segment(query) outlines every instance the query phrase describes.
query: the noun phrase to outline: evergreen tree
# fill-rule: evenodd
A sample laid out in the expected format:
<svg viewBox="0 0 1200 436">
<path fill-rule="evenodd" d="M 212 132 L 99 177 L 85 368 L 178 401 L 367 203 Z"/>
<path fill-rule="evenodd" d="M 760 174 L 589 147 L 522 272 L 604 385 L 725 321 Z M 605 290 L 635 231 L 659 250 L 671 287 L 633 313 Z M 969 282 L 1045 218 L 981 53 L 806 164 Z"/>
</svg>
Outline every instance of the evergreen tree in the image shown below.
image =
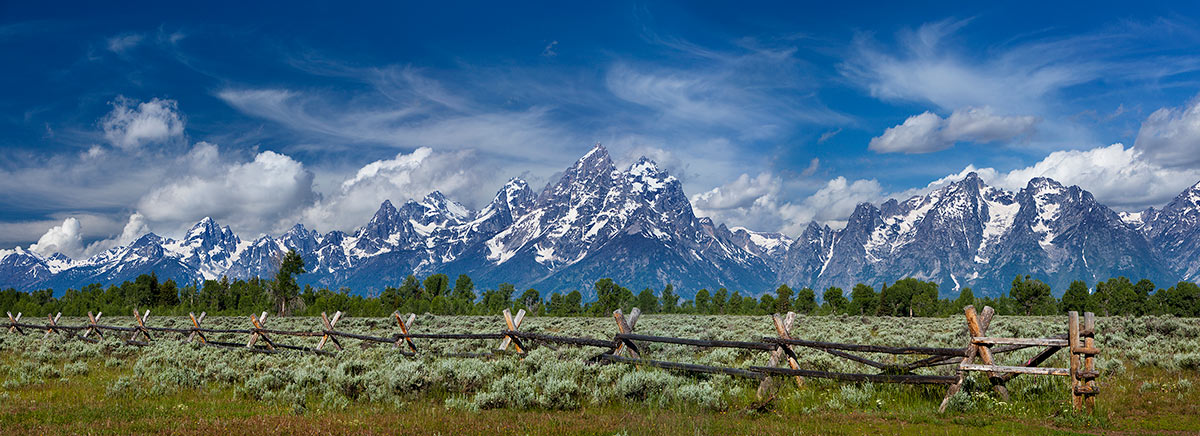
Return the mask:
<svg viewBox="0 0 1200 436">
<path fill-rule="evenodd" d="M 431 300 L 439 296 L 448 296 L 449 282 L 449 278 L 444 274 L 435 274 L 428 277 L 424 280 L 424 284 L 425 298 Z"/>
<path fill-rule="evenodd" d="M 815 291 L 810 288 L 806 287 L 797 292 L 794 305 L 794 309 L 797 313 L 804 314 L 810 314 L 814 313 L 817 307 L 815 293 Z"/>
<path fill-rule="evenodd" d="M 726 288 L 719 288 L 716 293 L 713 294 L 711 302 L 712 313 L 722 314 L 727 313 L 728 291 Z"/>
<path fill-rule="evenodd" d="M 1149 313 L 1149 309 L 1148 307 L 1151 294 L 1155 292 L 1156 285 L 1149 279 L 1140 279 L 1133 287 L 1136 297 L 1136 314 L 1140 315 Z"/>
<path fill-rule="evenodd" d="M 673 285 L 667 284 L 662 292 L 660 296 L 661 306 L 661 311 L 664 313 L 673 313 L 677 310 L 679 302 L 679 296 L 674 291 Z"/>
<path fill-rule="evenodd" d="M 1153 295 L 1151 301 L 1156 313 L 1163 314 L 1173 314 L 1177 316 L 1194 317 L 1200 317 L 1200 287 L 1195 283 L 1182 281 L 1167 289 L 1160 290 Z"/>
<path fill-rule="evenodd" d="M 824 292 L 823 296 L 824 304 L 830 313 L 845 313 L 849 304 L 849 300 L 847 300 L 842 289 L 837 287 L 830 287 Z"/>
<path fill-rule="evenodd" d="M 471 278 L 465 274 L 460 274 L 455 282 L 452 298 L 456 300 L 473 302 L 475 300 L 476 296 L 474 292 L 475 287 Z"/>
<path fill-rule="evenodd" d="M 381 306 L 394 311 L 399 309 L 403 300 L 399 288 L 387 286 L 380 295 Z"/>
<path fill-rule="evenodd" d="M 173 279 L 169 279 L 159 285 L 158 283 L 154 304 L 160 307 L 170 307 L 178 305 L 180 303 L 179 296 L 179 290 L 176 283 Z"/>
<path fill-rule="evenodd" d="M 278 316 L 284 316 L 287 312 L 287 303 L 298 296 L 300 289 L 296 281 L 295 276 L 306 272 L 303 258 L 294 250 L 289 250 L 284 256 L 276 273 L 274 282 L 271 287 L 272 297 L 278 309 Z"/>
<path fill-rule="evenodd" d="M 641 309 L 645 313 L 655 313 L 659 312 L 659 306 L 658 299 L 650 288 L 645 288 L 639 293 L 635 299 L 635 306 Z"/>
<path fill-rule="evenodd" d="M 712 313 L 710 303 L 711 305 L 711 297 L 709 291 L 706 289 L 701 289 L 696 293 L 694 300 L 694 306 L 697 314 L 705 314 Z"/>
<path fill-rule="evenodd" d="M 1061 308 L 1061 312 L 1075 311 L 1081 313 L 1092 310 L 1092 306 L 1090 303 L 1090 296 L 1088 287 L 1086 283 L 1082 281 L 1077 280 L 1072 282 L 1063 296 L 1060 303 Z"/>
<path fill-rule="evenodd" d="M 574 315 L 582 313 L 582 294 L 577 290 L 573 290 L 564 297 L 564 306 L 568 314 Z"/>
<path fill-rule="evenodd" d="M 766 293 L 760 297 L 758 308 L 759 312 L 765 314 L 779 313 L 775 297 L 768 293 Z M 788 305 L 790 310 L 790 302 L 789 300 Z"/>
<path fill-rule="evenodd" d="M 777 288 L 775 297 L 773 299 L 774 305 L 773 309 L 774 313 L 784 314 L 792 310 L 792 304 L 793 290 L 785 284 L 784 284 Z"/>
<path fill-rule="evenodd" d="M 1049 285 L 1039 280 L 1033 279 L 1027 275 L 1023 278 L 1018 276 L 1013 280 L 1010 291 L 1010 297 L 1016 302 L 1019 314 L 1026 315 L 1043 315 L 1053 313 L 1054 302 Z"/>
<path fill-rule="evenodd" d="M 852 289 L 851 296 L 851 301 L 849 313 L 860 315 L 875 315 L 877 311 L 878 301 L 878 296 L 872 287 L 859 283 Z"/>
<path fill-rule="evenodd" d="M 892 294 L 889 290 L 888 284 L 884 283 L 879 294 L 877 306 L 876 315 L 883 316 L 892 316 L 894 312 L 894 306 Z"/>
<path fill-rule="evenodd" d="M 412 307 L 411 304 L 422 298 L 422 291 L 420 282 L 415 276 L 410 274 L 406 277 L 404 282 L 400 286 L 399 291 L 402 306 L 403 304 L 408 303 L 408 307 Z"/>
<path fill-rule="evenodd" d="M 520 298 L 520 302 L 525 309 L 533 314 L 538 313 L 540 309 L 541 295 L 536 289 L 530 288 L 523 293 Z"/>
<path fill-rule="evenodd" d="M 738 291 L 734 291 L 727 301 L 726 306 L 726 313 L 733 314 L 745 314 L 743 310 L 744 309 L 742 299 L 742 297 Z"/>
<path fill-rule="evenodd" d="M 975 298 L 972 289 L 969 287 L 965 287 L 960 290 L 960 294 L 953 304 L 954 311 L 957 313 L 963 312 L 966 306 L 975 304 Z"/>
<path fill-rule="evenodd" d="M 631 291 L 616 284 L 610 278 L 605 278 L 598 281 L 593 285 L 597 296 L 597 301 L 593 308 L 593 313 L 598 315 L 609 314 L 619 308 L 626 308 L 633 298 Z"/>
</svg>

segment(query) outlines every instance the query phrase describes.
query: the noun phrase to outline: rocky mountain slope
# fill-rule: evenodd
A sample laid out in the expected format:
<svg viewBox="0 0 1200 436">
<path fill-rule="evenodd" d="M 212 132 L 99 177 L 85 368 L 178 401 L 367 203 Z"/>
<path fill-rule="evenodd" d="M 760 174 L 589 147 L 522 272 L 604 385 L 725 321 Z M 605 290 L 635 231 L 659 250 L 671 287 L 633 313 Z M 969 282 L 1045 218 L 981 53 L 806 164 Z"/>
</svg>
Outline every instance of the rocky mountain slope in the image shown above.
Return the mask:
<svg viewBox="0 0 1200 436">
<path fill-rule="evenodd" d="M 947 296 L 968 285 L 979 295 L 1002 295 L 1015 275 L 1030 274 L 1049 283 L 1060 294 L 1072 280 L 1094 281 L 1120 275 L 1164 284 L 1200 278 L 1200 183 L 1163 208 L 1120 214 L 1097 202 L 1086 190 L 1037 177 L 1016 193 L 989 186 L 975 174 L 931 192 L 902 201 L 860 204 L 841 230 L 813 223 L 795 237 L 726 226 L 695 215 L 679 181 L 645 157 L 624 170 L 616 168 L 606 150 L 598 145 L 565 171 L 560 179 L 536 193 L 521 179 L 511 179 L 486 207 L 475 212 L 437 192 L 398 206 L 385 200 L 370 221 L 352 233 L 333 231 L 322 235 L 299 224 L 278 237 L 264 236 L 248 242 L 206 217 L 178 240 L 147 234 L 127 246 L 117 247 L 88 259 L 73 260 L 59 254 L 47 258 L 20 248 L 0 251 L 0 287 L 64 289 L 90 283 L 117 283 L 150 272 L 182 282 L 270 275 L 282 254 L 292 248 L 302 255 L 310 272 L 301 278 L 306 283 L 367 293 L 398 284 L 409 274 L 466 273 L 485 288 L 507 282 L 548 292 L 579 289 L 591 298 L 591 283 L 606 276 L 634 289 L 672 284 L 687 297 L 702 288 L 724 287 L 756 295 L 783 283 L 820 289 L 833 285 L 848 289 L 859 282 L 877 286 L 909 276 L 938 282 Z"/>
</svg>

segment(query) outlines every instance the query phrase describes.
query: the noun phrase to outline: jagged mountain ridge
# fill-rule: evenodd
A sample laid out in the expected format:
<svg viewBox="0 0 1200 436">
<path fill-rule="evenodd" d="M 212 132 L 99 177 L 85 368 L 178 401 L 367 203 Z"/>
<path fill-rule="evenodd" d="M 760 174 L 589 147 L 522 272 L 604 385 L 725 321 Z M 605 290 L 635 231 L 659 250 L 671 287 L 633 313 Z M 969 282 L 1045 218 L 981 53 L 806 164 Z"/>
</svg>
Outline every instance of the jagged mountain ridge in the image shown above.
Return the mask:
<svg viewBox="0 0 1200 436">
<path fill-rule="evenodd" d="M 1091 194 L 1076 186 L 1066 187 L 1048 178 L 1033 178 L 1024 189 L 1014 193 L 988 186 L 974 173 L 923 196 L 915 196 L 903 202 L 890 200 L 877 207 L 869 203 L 860 204 L 843 229 L 835 230 L 811 224 L 789 249 L 788 260 L 779 274 L 783 283 L 807 283 L 816 288 L 864 283 L 877 286 L 909 276 L 941 283 L 945 294 L 968 285 L 982 295 L 1004 294 L 1014 276 L 1028 274 L 1048 283 L 1060 293 L 1074 280 L 1094 281 L 1117 276 L 1148 278 L 1164 285 L 1188 277 L 1171 270 L 1160 252 L 1138 229 L 1125 222 L 1120 215 L 1095 201 Z"/>
<path fill-rule="evenodd" d="M 674 284 L 686 297 L 701 288 L 725 287 L 756 295 L 783 283 L 820 289 L 833 285 L 847 289 L 859 282 L 877 286 L 909 276 L 940 282 L 945 295 L 967 285 L 983 295 L 1000 295 L 1016 274 L 1030 274 L 1051 284 L 1060 293 L 1073 279 L 1094 280 L 1120 275 L 1168 284 L 1180 279 L 1195 280 L 1200 273 L 1200 183 L 1163 208 L 1121 215 L 1095 201 L 1086 190 L 1037 177 L 1017 193 L 989 187 L 975 173 L 924 195 L 879 204 L 860 203 L 842 230 L 813 223 L 793 239 L 785 235 L 717 225 L 707 218 L 696 216 L 678 180 L 644 157 L 624 171 L 617 169 L 605 149 L 598 145 L 565 171 L 560 179 L 536 193 L 521 179 L 511 179 L 486 206 L 475 212 L 437 192 L 397 206 L 385 200 L 370 221 L 352 233 L 333 231 L 322 235 L 299 224 L 280 236 L 246 241 L 210 219 L 201 220 L 180 241 L 148 234 L 131 243 L 77 262 L 60 255 L 45 257 L 21 249 L 0 251 L 0 286 L 23 289 L 79 287 L 87 283 L 117 283 L 150 272 L 181 282 L 270 275 L 283 251 L 294 249 L 302 255 L 310 272 L 302 277 L 303 283 L 368 292 L 399 284 L 407 274 L 467 273 L 482 287 L 506 282 L 547 292 L 580 289 L 590 298 L 591 283 L 605 276 L 636 289 Z"/>
</svg>

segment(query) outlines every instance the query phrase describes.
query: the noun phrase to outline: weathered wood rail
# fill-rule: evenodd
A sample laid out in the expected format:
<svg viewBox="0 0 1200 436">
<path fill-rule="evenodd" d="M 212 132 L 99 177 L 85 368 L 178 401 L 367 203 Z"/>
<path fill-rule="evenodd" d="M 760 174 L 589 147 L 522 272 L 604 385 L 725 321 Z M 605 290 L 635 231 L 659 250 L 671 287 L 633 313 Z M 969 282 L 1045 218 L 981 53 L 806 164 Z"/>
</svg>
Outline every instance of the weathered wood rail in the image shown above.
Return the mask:
<svg viewBox="0 0 1200 436">
<path fill-rule="evenodd" d="M 1082 324 L 1076 311 L 1068 314 L 1067 333 L 1049 338 L 1007 338 L 986 335 L 995 311 L 986 306 L 980 314 L 970 305 L 964 309 L 967 336 L 965 348 L 947 348 L 838 343 L 792 338 L 791 331 L 798 317 L 793 313 L 771 315 L 776 336 L 752 341 L 739 341 L 657 336 L 634 333 L 642 312 L 635 307 L 627 318 L 619 308 L 613 314 L 617 332 L 609 339 L 549 335 L 519 330 L 526 314 L 522 309 L 515 316 L 507 309 L 503 311 L 503 328 L 496 332 L 474 333 L 412 333 L 416 315 L 392 313 L 400 332 L 385 337 L 336 330 L 337 323 L 345 318 L 340 310 L 331 317 L 322 312 L 318 331 L 296 331 L 267 328 L 267 312 L 249 316 L 249 329 L 223 329 L 203 327 L 206 314 L 189 314 L 190 327 L 180 328 L 148 326 L 150 312 L 133 310 L 133 326 L 100 325 L 101 313 L 88 313 L 88 324 L 73 326 L 58 324 L 62 314 L 48 315 L 46 325 L 20 321 L 23 315 L 8 313 L 8 333 L 24 335 L 26 330 L 43 331 L 43 341 L 56 334 L 93 343 L 105 338 L 105 332 L 126 336 L 124 343 L 142 346 L 165 339 L 162 335 L 179 334 L 181 342 L 197 342 L 206 346 L 241 349 L 259 353 L 304 352 L 325 355 L 337 354 L 324 348 L 330 344 L 339 352 L 344 350 L 343 338 L 366 344 L 389 344 L 405 357 L 422 354 L 415 340 L 499 340 L 493 352 L 448 355 L 463 357 L 488 357 L 527 354 L 531 343 L 538 343 L 601 348 L 605 351 L 588 361 L 594 363 L 621 363 L 697 373 L 719 374 L 760 380 L 758 397 L 772 399 L 777 388 L 774 377 L 792 377 L 801 389 L 806 378 L 820 378 L 849 382 L 950 385 L 938 411 L 944 411 L 951 397 L 959 392 L 969 372 L 984 372 L 997 394 L 1008 400 L 1006 383 L 1018 375 L 1070 376 L 1073 408 L 1094 410 L 1098 373 L 1095 369 L 1095 356 L 1099 354 L 1095 341 L 1095 315 L 1084 312 Z M 650 343 L 769 352 L 768 365 L 736 368 L 647 359 L 644 345 Z M 801 368 L 794 346 L 812 349 L 874 368 L 878 373 L 844 373 Z M 996 355 L 1032 347 L 1046 348 L 1017 366 L 997 364 Z M 860 355 L 864 353 L 928 357 L 905 363 L 885 363 Z M 1052 368 L 1039 366 L 1065 347 L 1070 354 L 1070 368 Z M 279 337 L 320 338 L 315 347 L 277 342 Z M 956 364 L 952 375 L 920 374 L 914 370 Z M 248 335 L 245 343 L 211 340 L 210 335 Z"/>
</svg>

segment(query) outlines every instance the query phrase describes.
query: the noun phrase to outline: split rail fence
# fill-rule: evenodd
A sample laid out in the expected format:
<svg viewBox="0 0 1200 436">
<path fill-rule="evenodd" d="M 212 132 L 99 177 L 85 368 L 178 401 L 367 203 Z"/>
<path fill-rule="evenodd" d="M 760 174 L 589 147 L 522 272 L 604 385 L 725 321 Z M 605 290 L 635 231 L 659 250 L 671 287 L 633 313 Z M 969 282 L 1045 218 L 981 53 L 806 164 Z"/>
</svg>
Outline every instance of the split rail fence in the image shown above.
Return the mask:
<svg viewBox="0 0 1200 436">
<path fill-rule="evenodd" d="M 618 309 L 612 313 L 618 332 L 609 340 L 586 337 L 555 336 L 519 330 L 526 313 L 521 309 L 514 317 L 508 309 L 503 311 L 504 329 L 494 333 L 412 333 L 416 315 L 391 314 L 401 332 L 388 336 L 373 336 L 335 330 L 344 313 L 338 311 L 331 317 L 321 313 L 321 331 L 291 331 L 267 328 L 267 312 L 249 316 L 251 329 L 216 329 L 201 326 L 207 314 L 189 314 L 191 328 L 154 327 L 147 325 L 149 312 L 133 311 L 134 323 L 131 327 L 99 324 L 103 313 L 88 313 L 88 324 L 76 326 L 59 325 L 60 314 L 47 316 L 48 324 L 35 324 L 21 321 L 22 314 L 9 314 L 8 333 L 26 334 L 25 330 L 44 331 L 43 340 L 56 333 L 95 344 L 108 332 L 133 345 L 149 345 L 160 334 L 180 334 L 182 341 L 263 353 L 295 351 L 332 355 L 327 345 L 339 351 L 345 349 L 340 339 L 351 339 L 368 343 L 390 344 L 405 356 L 416 356 L 421 350 L 413 340 L 499 340 L 496 349 L 490 353 L 451 354 L 457 357 L 482 357 L 510 354 L 524 355 L 532 342 L 602 348 L 606 350 L 589 360 L 594 363 L 623 363 L 697 373 L 723 374 L 760 380 L 758 397 L 770 401 L 777 389 L 776 378 L 792 378 L 799 387 L 803 387 L 805 378 L 820 378 L 851 382 L 949 385 L 939 410 L 945 410 L 951 397 L 960 391 L 969 372 L 985 372 L 994 392 L 1008 401 L 1006 383 L 1019 375 L 1066 376 L 1071 378 L 1072 405 L 1076 409 L 1095 409 L 1095 397 L 1099 392 L 1094 358 L 1100 353 L 1095 344 L 1095 316 L 1090 312 L 1083 313 L 1082 325 L 1078 312 L 1068 312 L 1067 333 L 1048 338 L 1015 338 L 986 336 L 995 311 L 987 306 L 978 314 L 972 305 L 964 309 L 968 338 L 965 348 L 902 347 L 813 341 L 790 336 L 796 313 L 771 315 L 776 335 L 753 341 L 712 340 L 645 335 L 634 333 L 642 312 L 634 307 L 628 317 Z M 769 352 L 768 365 L 743 368 L 722 367 L 649 359 L 638 343 L 663 343 L 708 348 L 729 348 Z M 793 346 L 814 349 L 873 368 L 879 372 L 865 373 L 835 372 L 801 368 Z M 1017 366 L 997 364 L 998 355 L 1032 347 L 1043 347 L 1040 352 Z M 917 360 L 905 363 L 884 363 L 861 355 L 862 353 L 925 356 Z M 1040 366 L 1064 347 L 1069 353 L 1069 369 Z M 315 347 L 280 343 L 272 339 L 282 336 L 320 338 Z M 952 375 L 916 374 L 915 369 L 957 365 Z M 210 340 L 207 335 L 247 334 L 246 344 Z"/>
</svg>

